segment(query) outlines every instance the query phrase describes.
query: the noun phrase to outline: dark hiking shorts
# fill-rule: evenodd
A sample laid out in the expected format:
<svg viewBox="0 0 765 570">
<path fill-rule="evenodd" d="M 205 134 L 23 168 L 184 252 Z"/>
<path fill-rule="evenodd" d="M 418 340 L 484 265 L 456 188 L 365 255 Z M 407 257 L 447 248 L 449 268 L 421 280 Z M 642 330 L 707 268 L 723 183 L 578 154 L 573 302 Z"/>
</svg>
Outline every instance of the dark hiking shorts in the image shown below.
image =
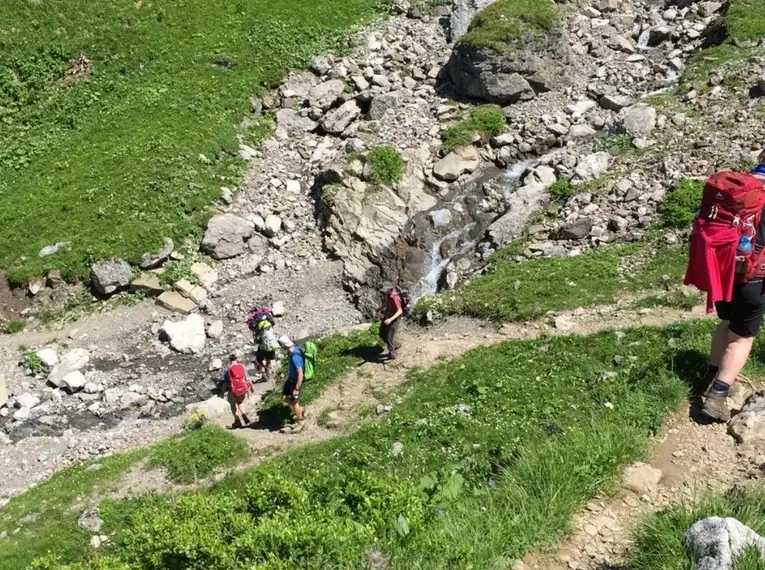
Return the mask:
<svg viewBox="0 0 765 570">
<path fill-rule="evenodd" d="M 738 336 L 750 338 L 755 336 L 760 328 L 765 312 L 765 301 L 764 284 L 762 280 L 757 280 L 735 285 L 731 302 L 715 302 L 718 317 L 722 320 L 730 321 L 729 330 Z"/>
<path fill-rule="evenodd" d="M 276 357 L 276 351 L 274 350 L 268 351 L 258 348 L 256 354 L 256 361 L 259 366 L 263 366 L 266 361 L 274 361 Z"/>
<path fill-rule="evenodd" d="M 293 390 L 295 389 L 296 381 L 289 379 L 287 379 L 284 385 L 282 394 L 290 399 L 294 403 L 298 403 L 299 399 L 299 394 L 295 397 L 293 394 Z"/>
</svg>

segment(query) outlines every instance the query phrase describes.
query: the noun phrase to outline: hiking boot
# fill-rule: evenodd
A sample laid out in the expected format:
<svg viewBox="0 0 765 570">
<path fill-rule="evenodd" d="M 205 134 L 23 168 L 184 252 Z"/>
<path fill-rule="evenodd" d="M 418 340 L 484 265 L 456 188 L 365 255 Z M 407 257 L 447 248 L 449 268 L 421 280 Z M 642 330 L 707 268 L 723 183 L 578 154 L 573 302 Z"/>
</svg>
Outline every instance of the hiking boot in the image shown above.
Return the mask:
<svg viewBox="0 0 765 570">
<path fill-rule="evenodd" d="M 246 414 L 243 414 L 242 417 L 244 425 L 244 426 L 248 426 L 252 423 Z"/>
<path fill-rule="evenodd" d="M 231 430 L 241 429 L 243 426 L 241 420 L 237 417 L 231 426 Z"/>
<path fill-rule="evenodd" d="M 727 393 L 709 389 L 705 397 L 704 404 L 701 410 L 702 414 L 714 420 L 721 422 L 728 422 L 732 416 L 727 404 Z"/>
</svg>

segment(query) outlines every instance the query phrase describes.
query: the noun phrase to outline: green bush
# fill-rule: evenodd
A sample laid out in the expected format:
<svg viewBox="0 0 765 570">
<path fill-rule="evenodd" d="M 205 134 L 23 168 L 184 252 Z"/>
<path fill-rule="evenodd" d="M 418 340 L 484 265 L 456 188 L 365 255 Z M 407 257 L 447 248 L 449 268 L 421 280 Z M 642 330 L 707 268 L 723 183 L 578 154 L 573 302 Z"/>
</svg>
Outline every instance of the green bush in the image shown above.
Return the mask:
<svg viewBox="0 0 765 570">
<path fill-rule="evenodd" d="M 581 192 L 576 185 L 572 184 L 570 179 L 559 179 L 550 186 L 548 188 L 548 193 L 551 199 L 557 201 L 565 201 L 571 198 Z"/>
<path fill-rule="evenodd" d="M 484 105 L 472 109 L 468 118 L 445 129 L 442 135 L 442 146 L 446 149 L 451 149 L 471 144 L 475 135 L 478 134 L 485 141 L 492 136 L 502 133 L 505 128 L 505 118 L 500 108 L 493 105 Z"/>
<path fill-rule="evenodd" d="M 370 151 L 367 156 L 371 171 L 371 180 L 374 184 L 390 186 L 402 180 L 404 173 L 404 164 L 402 156 L 397 150 L 390 146 L 380 146 Z"/>
<path fill-rule="evenodd" d="M 704 185 L 704 181 L 686 180 L 681 181 L 678 187 L 668 195 L 659 207 L 659 211 L 661 218 L 661 222 L 664 227 L 680 229 L 685 228 L 689 228 L 695 217 L 701 202 Z"/>
<path fill-rule="evenodd" d="M 149 458 L 149 468 L 162 467 L 167 468 L 170 478 L 174 481 L 181 483 L 190 483 L 207 476 L 219 467 L 231 465 L 245 458 L 248 454 L 248 447 L 244 441 L 224 429 L 217 426 L 205 426 L 190 433 L 184 437 L 173 439 L 158 445 L 154 448 Z"/>
</svg>

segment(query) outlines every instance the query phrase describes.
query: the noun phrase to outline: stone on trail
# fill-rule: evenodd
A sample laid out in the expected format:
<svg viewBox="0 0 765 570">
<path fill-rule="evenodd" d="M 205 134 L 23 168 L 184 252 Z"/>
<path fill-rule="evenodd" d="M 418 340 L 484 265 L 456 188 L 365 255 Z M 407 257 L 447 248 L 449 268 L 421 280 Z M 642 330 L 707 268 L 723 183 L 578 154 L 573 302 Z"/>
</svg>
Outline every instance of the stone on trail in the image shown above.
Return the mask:
<svg viewBox="0 0 765 570">
<path fill-rule="evenodd" d="M 61 387 L 70 393 L 74 393 L 84 388 L 87 382 L 83 374 L 79 371 L 75 370 L 64 377 L 61 382 Z"/>
<path fill-rule="evenodd" d="M 277 215 L 270 214 L 266 217 L 263 232 L 267 237 L 275 237 L 280 231 L 282 227 L 282 220 Z"/>
<path fill-rule="evenodd" d="M 349 100 L 337 109 L 328 114 L 322 121 L 322 127 L 327 133 L 337 135 L 341 134 L 351 123 L 361 115 L 361 110 L 355 100 Z"/>
<path fill-rule="evenodd" d="M 207 298 L 207 292 L 205 288 L 192 283 L 186 279 L 181 279 L 175 283 L 175 288 L 180 294 L 189 299 L 198 305 L 202 304 Z"/>
<path fill-rule="evenodd" d="M 626 133 L 634 137 L 645 137 L 649 136 L 656 126 L 657 116 L 656 110 L 652 107 L 644 104 L 639 104 L 623 109 L 620 114 L 623 127 Z"/>
<path fill-rule="evenodd" d="M 172 312 L 183 314 L 188 314 L 197 309 L 197 305 L 191 300 L 174 291 L 166 291 L 159 296 L 157 300 L 158 305 Z"/>
<path fill-rule="evenodd" d="M 477 149 L 471 145 L 460 148 L 450 153 L 435 164 L 433 171 L 437 179 L 450 182 L 457 180 L 463 173 L 469 173 L 474 171 L 480 164 L 480 160 Z"/>
<path fill-rule="evenodd" d="M 753 395 L 743 407 L 739 413 L 731 420 L 728 429 L 729 434 L 735 438 L 737 442 L 744 443 L 765 440 L 765 391 L 760 391 Z"/>
<path fill-rule="evenodd" d="M 656 492 L 659 483 L 663 476 L 663 472 L 659 469 L 648 464 L 638 462 L 625 468 L 621 475 L 621 483 L 623 487 L 639 495 L 651 495 Z"/>
<path fill-rule="evenodd" d="M 128 288 L 133 275 L 131 267 L 125 260 L 119 259 L 109 259 L 96 262 L 91 268 L 91 282 L 95 290 L 102 295 L 109 295 Z"/>
<path fill-rule="evenodd" d="M 155 274 L 152 273 L 148 274 L 142 274 L 132 281 L 130 285 L 130 289 L 135 292 L 142 292 L 148 295 L 153 295 L 151 296 L 159 295 L 164 292 L 164 288 L 161 283 L 158 276 Z"/>
<path fill-rule="evenodd" d="M 212 289 L 219 277 L 218 272 L 207 264 L 202 262 L 195 262 L 190 268 L 191 272 L 199 279 L 202 284 L 208 291 Z"/>
<path fill-rule="evenodd" d="M 220 417 L 230 413 L 230 408 L 227 401 L 217 396 L 213 396 L 207 400 L 186 405 L 186 411 L 189 413 L 196 411 L 204 412 L 208 418 L 212 419 Z"/>
<path fill-rule="evenodd" d="M 90 357 L 89 352 L 85 349 L 74 349 L 65 354 L 60 360 L 58 364 L 53 367 L 48 377 L 48 382 L 55 387 L 61 387 L 63 379 L 72 372 L 83 369 L 88 364 Z"/>
<path fill-rule="evenodd" d="M 765 539 L 753 530 L 736 519 L 732 518 L 709 517 L 698 521 L 683 534 L 683 543 L 695 560 L 695 569 L 700 570 L 732 570 L 737 560 L 750 548 L 754 548 L 760 552 L 761 558 L 765 559 Z"/>
<path fill-rule="evenodd" d="M 202 242 L 202 249 L 216 259 L 225 259 L 242 255 L 245 251 L 245 242 L 253 235 L 254 231 L 252 227 L 245 219 L 233 214 L 221 214 L 215 216 L 210 220 Z"/>
<path fill-rule="evenodd" d="M 161 330 L 167 337 L 172 348 L 178 352 L 195 354 L 200 352 L 204 349 L 206 338 L 204 318 L 200 315 L 196 314 L 191 314 L 185 320 L 176 322 L 169 321 L 165 321 Z"/>
<path fill-rule="evenodd" d="M 43 348 L 45 349 L 38 350 L 35 354 L 42 362 L 46 367 L 50 368 L 59 363 L 58 357 L 55 350 L 51 348 Z"/>
<path fill-rule="evenodd" d="M 555 328 L 562 331 L 569 331 L 573 330 L 576 326 L 574 322 L 569 316 L 564 315 L 560 315 L 555 317 L 554 322 Z"/>
<path fill-rule="evenodd" d="M 276 301 L 271 308 L 272 312 L 275 317 L 283 317 L 286 313 L 285 304 L 281 301 Z"/>
</svg>

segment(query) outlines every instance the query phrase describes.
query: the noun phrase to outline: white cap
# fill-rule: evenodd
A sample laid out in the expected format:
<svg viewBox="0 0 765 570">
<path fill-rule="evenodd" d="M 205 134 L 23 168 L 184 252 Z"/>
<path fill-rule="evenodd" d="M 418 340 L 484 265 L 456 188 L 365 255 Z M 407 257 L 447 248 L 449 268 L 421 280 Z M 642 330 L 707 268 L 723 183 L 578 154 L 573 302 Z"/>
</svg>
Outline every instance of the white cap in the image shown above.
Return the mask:
<svg viewBox="0 0 765 570">
<path fill-rule="evenodd" d="M 284 336 L 280 337 L 278 341 L 280 346 L 285 349 L 288 349 L 294 346 L 294 344 L 287 335 L 282 335 Z"/>
</svg>

